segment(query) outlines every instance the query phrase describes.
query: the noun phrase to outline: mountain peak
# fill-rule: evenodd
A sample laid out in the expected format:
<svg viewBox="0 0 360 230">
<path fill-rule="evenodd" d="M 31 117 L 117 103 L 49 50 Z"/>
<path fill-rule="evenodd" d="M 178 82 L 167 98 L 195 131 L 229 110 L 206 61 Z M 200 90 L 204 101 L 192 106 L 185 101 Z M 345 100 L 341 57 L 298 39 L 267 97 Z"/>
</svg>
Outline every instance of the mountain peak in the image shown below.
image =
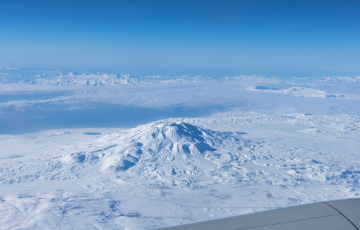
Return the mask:
<svg viewBox="0 0 360 230">
<path fill-rule="evenodd" d="M 99 167 L 100 172 L 107 174 L 119 173 L 120 177 L 130 177 L 146 179 L 152 184 L 170 184 L 175 183 L 174 186 L 188 187 L 198 185 L 198 183 L 190 182 L 198 175 L 202 175 L 209 178 L 200 183 L 208 183 L 205 181 L 211 181 L 212 176 L 217 175 L 222 167 L 222 165 L 237 164 L 242 161 L 239 154 L 235 152 L 249 144 L 239 136 L 245 133 L 231 133 L 211 131 L 182 121 L 166 120 L 142 125 L 135 128 L 112 134 L 102 137 L 94 146 L 91 151 L 82 152 L 80 159 L 78 154 L 72 154 L 73 161 L 66 160 L 73 171 L 75 165 L 81 165 L 77 169 L 87 171 L 87 166 Z M 223 148 L 227 143 L 231 143 L 232 149 Z"/>
</svg>

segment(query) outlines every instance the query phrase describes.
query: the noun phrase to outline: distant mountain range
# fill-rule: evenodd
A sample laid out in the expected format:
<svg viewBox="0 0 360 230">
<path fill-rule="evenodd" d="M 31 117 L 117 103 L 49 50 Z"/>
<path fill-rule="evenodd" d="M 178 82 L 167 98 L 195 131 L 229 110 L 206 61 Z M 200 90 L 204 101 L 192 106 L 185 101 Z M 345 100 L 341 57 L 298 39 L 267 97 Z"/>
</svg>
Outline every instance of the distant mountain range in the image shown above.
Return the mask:
<svg viewBox="0 0 360 230">
<path fill-rule="evenodd" d="M 142 83 L 151 83 L 153 82 L 170 83 L 185 81 L 195 82 L 200 81 L 208 81 L 212 80 L 231 82 L 259 82 L 273 84 L 317 84 L 343 82 L 348 83 L 360 82 L 360 76 L 340 76 L 330 76 L 313 78 L 295 77 L 282 77 L 254 75 L 244 75 L 220 78 L 211 78 L 203 76 L 190 77 L 186 75 L 174 77 L 155 75 L 149 75 L 145 76 L 139 75 L 115 74 L 111 73 L 64 73 L 57 71 L 31 71 L 14 68 L 0 67 L 0 84 L 5 84 L 16 83 L 34 85 L 38 84 L 43 85 L 76 86 L 94 86 L 117 85 L 130 85 Z M 262 90 L 266 90 L 268 88 L 261 88 Z M 259 87 L 268 87 L 266 86 L 256 86 Z"/>
</svg>

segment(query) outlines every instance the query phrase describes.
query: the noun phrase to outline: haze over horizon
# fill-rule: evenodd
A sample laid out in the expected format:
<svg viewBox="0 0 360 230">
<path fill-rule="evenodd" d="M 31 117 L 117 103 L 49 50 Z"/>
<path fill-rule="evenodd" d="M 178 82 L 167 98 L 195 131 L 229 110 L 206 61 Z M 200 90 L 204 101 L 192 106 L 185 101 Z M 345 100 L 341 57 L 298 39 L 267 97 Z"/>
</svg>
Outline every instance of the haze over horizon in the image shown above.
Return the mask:
<svg viewBox="0 0 360 230">
<path fill-rule="evenodd" d="M 162 74 L 166 75 L 187 74 L 220 75 L 254 74 L 296 76 L 347 75 L 359 75 L 360 41 L 360 16 L 357 12 L 360 8 L 360 1 L 353 0 L 339 1 L 308 1 L 286 1 L 282 0 L 270 1 L 259 0 L 251 1 L 176 1 L 153 0 L 117 1 L 81 0 L 77 1 L 37 0 L 32 1 L 22 0 L 3 0 L 0 4 L 0 66 L 71 71 L 97 71 L 136 74 Z"/>
</svg>

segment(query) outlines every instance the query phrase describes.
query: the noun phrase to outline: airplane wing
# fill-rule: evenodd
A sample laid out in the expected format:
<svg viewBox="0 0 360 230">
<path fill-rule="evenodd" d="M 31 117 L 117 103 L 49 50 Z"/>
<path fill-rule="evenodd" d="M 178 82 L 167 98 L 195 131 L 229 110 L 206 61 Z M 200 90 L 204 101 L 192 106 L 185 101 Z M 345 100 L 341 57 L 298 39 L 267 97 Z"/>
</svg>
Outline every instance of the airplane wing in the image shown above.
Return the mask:
<svg viewBox="0 0 360 230">
<path fill-rule="evenodd" d="M 339 200 L 303 205 L 279 209 L 244 215 L 221 219 L 185 225 L 166 228 L 162 230 L 360 230 L 360 199 L 347 199 L 345 200 Z"/>
</svg>

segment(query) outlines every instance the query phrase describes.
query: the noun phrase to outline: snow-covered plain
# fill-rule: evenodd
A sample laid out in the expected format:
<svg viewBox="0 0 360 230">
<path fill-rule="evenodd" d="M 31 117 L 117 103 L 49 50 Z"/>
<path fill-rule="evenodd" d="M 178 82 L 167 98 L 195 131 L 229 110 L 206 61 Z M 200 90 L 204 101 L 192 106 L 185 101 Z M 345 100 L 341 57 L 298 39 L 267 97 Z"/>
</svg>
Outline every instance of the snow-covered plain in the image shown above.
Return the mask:
<svg viewBox="0 0 360 230">
<path fill-rule="evenodd" d="M 1 68 L 0 75 L 0 196 L 0 229 L 151 229 L 319 201 L 356 197 L 360 197 L 360 91 L 360 77 L 289 78 L 254 76 L 225 77 L 218 79 L 203 77 L 124 76 L 113 74 L 66 74 L 54 72 L 39 73 Z"/>
</svg>

